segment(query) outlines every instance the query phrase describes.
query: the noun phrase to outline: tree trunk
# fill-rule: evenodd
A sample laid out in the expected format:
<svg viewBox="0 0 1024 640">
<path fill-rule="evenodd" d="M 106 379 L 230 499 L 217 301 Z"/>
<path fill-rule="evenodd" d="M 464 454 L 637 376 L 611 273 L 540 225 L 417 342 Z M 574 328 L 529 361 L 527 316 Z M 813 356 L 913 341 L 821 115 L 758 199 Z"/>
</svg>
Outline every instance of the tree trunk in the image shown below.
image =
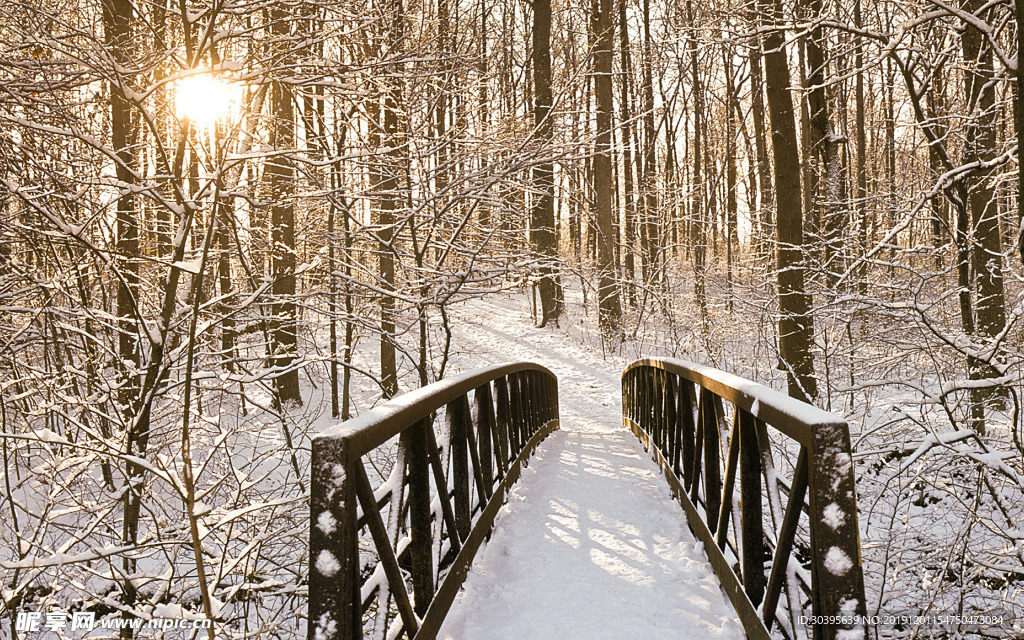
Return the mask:
<svg viewBox="0 0 1024 640">
<path fill-rule="evenodd" d="M 863 257 L 867 251 L 867 230 L 868 224 L 867 199 L 866 138 L 864 84 L 864 63 L 863 42 L 858 42 L 855 55 L 856 78 L 855 91 L 856 169 L 856 214 L 858 237 L 858 254 Z M 857 271 L 857 281 L 858 293 L 862 296 L 866 295 L 867 275 L 867 263 L 865 259 Z M 855 0 L 855 23 L 858 28 L 862 25 L 861 0 Z"/>
<path fill-rule="evenodd" d="M 726 272 L 727 311 L 732 312 L 734 307 L 733 294 L 734 247 L 738 249 L 738 220 L 737 181 L 737 127 L 734 118 L 735 104 L 738 90 L 734 85 L 733 69 L 729 54 L 723 56 L 726 85 L 725 126 L 725 152 L 724 156 L 726 180 L 725 189 L 725 235 L 727 274 Z"/>
<path fill-rule="evenodd" d="M 765 33 L 764 44 L 765 80 L 772 134 L 777 211 L 777 273 L 779 292 L 779 347 L 782 363 L 787 372 L 789 395 L 808 402 L 816 398 L 817 390 L 811 351 L 813 344 L 813 322 L 810 297 L 804 289 L 803 214 L 800 179 L 800 153 L 796 137 L 796 124 L 792 99 L 789 93 L 790 77 L 786 56 L 784 30 L 774 26 Z M 770 24 L 780 24 L 783 20 L 781 0 L 761 0 L 762 6 Z"/>
<path fill-rule="evenodd" d="M 392 247 L 397 212 L 402 206 L 400 179 L 402 172 L 402 142 L 399 127 L 399 113 L 402 97 L 403 83 L 397 68 L 387 77 L 384 97 L 382 131 L 382 146 L 388 150 L 382 160 L 382 170 L 378 184 L 378 206 L 375 224 L 378 225 L 378 275 L 381 285 L 385 290 L 380 299 L 380 358 L 382 387 L 385 397 L 390 398 L 398 392 L 395 344 L 395 298 L 393 293 L 395 286 L 395 253 Z M 388 52 L 392 55 L 397 55 L 404 35 L 404 13 L 403 0 L 390 0 L 390 22 L 388 34 Z"/>
<path fill-rule="evenodd" d="M 138 290 L 139 227 L 131 187 L 134 183 L 136 129 L 133 122 L 131 106 L 118 81 L 112 80 L 109 85 L 111 143 L 117 157 L 115 173 L 120 186 L 116 215 L 117 252 L 119 256 L 116 305 L 118 318 L 118 346 L 119 368 L 123 377 L 119 397 L 126 424 L 126 455 L 144 457 L 148 436 L 148 424 L 139 418 L 138 342 L 136 298 Z M 132 35 L 131 24 L 133 8 L 131 0 L 103 0 L 102 9 L 106 46 L 120 69 L 128 69 Z M 141 477 L 145 471 L 142 465 L 129 461 L 126 465 L 127 476 L 122 527 L 122 544 L 129 546 L 137 543 L 144 484 Z M 135 586 L 129 579 L 122 584 L 124 604 L 131 606 L 137 598 Z M 126 576 L 135 573 L 136 562 L 126 553 L 121 564 Z M 131 629 L 122 631 L 121 637 L 132 637 Z M 119 81 L 127 84 L 128 78 L 118 77 Z"/>
<path fill-rule="evenodd" d="M 531 212 L 530 236 L 533 251 L 541 261 L 539 286 L 540 302 L 540 314 L 538 326 L 544 327 L 550 319 L 556 321 L 561 312 L 561 287 L 553 275 L 557 270 L 557 246 L 555 230 L 553 163 L 547 159 L 533 168 L 534 197 Z M 551 145 L 553 135 L 553 125 L 551 113 L 552 98 L 550 44 L 551 14 L 550 0 L 533 0 L 533 35 L 534 123 L 533 138 L 540 149 Z M 540 151 L 542 157 L 546 155 L 545 151 Z"/>
<path fill-rule="evenodd" d="M 839 253 L 838 239 L 840 223 L 841 159 L 838 140 L 833 131 L 825 85 L 826 79 L 825 67 L 826 63 L 825 39 L 822 27 L 817 22 L 822 12 L 821 0 L 806 0 L 808 18 L 816 23 L 805 43 L 808 74 L 807 80 L 809 117 L 810 149 L 812 159 L 812 206 L 816 208 L 823 245 L 823 268 L 828 289 L 832 289 L 837 279 L 836 268 L 832 263 Z"/>
<path fill-rule="evenodd" d="M 937 270 L 942 268 L 943 259 L 941 248 L 945 242 L 946 234 L 944 230 L 949 228 L 948 204 L 939 191 L 931 199 L 932 216 L 931 227 L 932 243 L 935 255 L 935 263 Z M 936 74 L 933 81 L 934 87 L 927 95 L 928 114 L 930 119 L 934 120 L 942 116 L 945 110 L 944 94 L 945 90 L 945 80 L 941 74 Z M 944 172 L 941 155 L 937 147 L 938 143 L 929 141 L 929 164 L 932 174 L 932 180 L 937 180 Z"/>
<path fill-rule="evenodd" d="M 634 153 L 633 149 L 634 129 L 631 121 L 632 115 L 630 108 L 630 89 L 632 85 L 631 62 L 630 58 L 626 0 L 619 0 L 618 7 L 621 75 L 622 73 L 620 107 L 620 117 L 622 130 L 624 193 L 624 247 L 625 253 L 624 264 L 625 270 L 624 277 L 627 293 L 627 304 L 635 304 L 635 261 L 636 249 L 634 242 L 636 231 L 636 219 L 637 215 L 634 190 Z"/>
<path fill-rule="evenodd" d="M 999 209 L 990 169 L 976 169 L 967 179 L 968 203 L 974 239 L 972 257 L 976 291 L 976 327 L 979 339 L 992 341 L 1004 330 L 1006 322 L 1005 299 L 1002 271 L 1002 256 L 999 226 Z M 992 52 L 984 34 L 974 26 L 966 25 L 960 39 L 967 68 L 964 73 L 969 120 L 965 133 L 965 163 L 982 163 L 994 156 L 996 146 L 995 75 Z M 982 403 L 993 396 L 990 390 L 976 390 L 971 394 L 976 431 L 984 431 L 983 423 L 978 420 Z M 978 11 L 984 4 L 978 0 L 965 0 L 961 8 L 970 13 Z M 996 377 L 999 373 L 992 367 L 985 366 L 971 377 L 979 378 Z"/>
<path fill-rule="evenodd" d="M 707 336 L 710 330 L 706 286 L 707 234 L 705 208 L 703 198 L 705 187 L 703 180 L 705 119 L 704 108 L 704 96 L 701 80 L 696 39 L 692 36 L 688 40 L 689 55 L 692 75 L 693 115 L 694 121 L 693 128 L 691 200 L 690 222 L 691 230 L 691 242 L 693 246 L 694 284 L 695 296 L 701 316 L 702 336 Z M 694 27 L 694 16 L 692 2 L 687 0 L 687 19 L 690 26 Z"/>
<path fill-rule="evenodd" d="M 595 28 L 594 81 L 596 108 L 596 124 L 595 153 L 593 158 L 597 233 L 599 324 L 606 337 L 615 342 L 621 341 L 621 308 L 614 271 L 614 263 L 612 211 L 613 194 L 611 137 L 613 100 L 612 89 L 613 27 L 612 0 L 597 0 L 595 4 L 596 12 L 593 22 Z"/>
<path fill-rule="evenodd" d="M 219 216 L 220 220 L 216 227 L 216 239 L 218 282 L 220 291 L 221 335 L 221 359 L 227 371 L 234 371 L 235 360 L 234 356 L 235 346 L 235 326 L 230 303 L 233 292 L 230 253 L 230 230 L 235 227 L 233 197 L 222 192 L 219 185 L 215 216 Z"/>
<path fill-rule="evenodd" d="M 278 403 L 302 403 L 298 374 L 294 365 L 297 354 L 296 289 L 295 268 L 296 264 L 295 243 L 295 170 L 288 153 L 296 147 L 295 118 L 292 89 L 288 83 L 279 77 L 271 82 L 271 112 L 274 120 L 271 126 L 269 143 L 279 154 L 267 162 L 266 174 L 272 199 L 270 216 L 272 293 L 274 301 L 272 306 L 271 363 L 275 370 L 275 386 Z M 273 39 L 286 39 L 290 34 L 291 22 L 286 11 L 279 5 L 274 5 L 271 11 L 270 33 Z M 287 68 L 283 60 L 282 67 Z"/>
<path fill-rule="evenodd" d="M 1018 63 L 1015 69 L 1014 102 L 1014 120 L 1018 152 L 1017 187 L 1016 201 L 1017 205 L 1018 251 L 1022 264 L 1024 264 L 1024 233 L 1020 232 L 1024 224 L 1024 64 L 1021 64 L 1020 52 L 1024 51 L 1024 0 L 1014 0 L 1017 41 Z"/>
<path fill-rule="evenodd" d="M 773 202 L 773 186 L 766 142 L 766 134 L 762 77 L 762 59 L 760 38 L 756 35 L 750 54 L 752 114 L 759 190 L 759 206 L 760 222 L 759 229 L 761 250 L 766 258 L 766 262 L 770 262 L 771 250 L 765 246 L 774 235 Z"/>
<path fill-rule="evenodd" d="M 652 282 L 660 280 L 661 248 L 658 214 L 656 144 L 656 135 L 653 90 L 653 67 L 650 22 L 650 0 L 643 0 L 643 28 L 644 34 L 642 91 L 644 134 L 642 188 L 643 197 L 642 236 L 644 247 L 645 277 Z"/>
</svg>

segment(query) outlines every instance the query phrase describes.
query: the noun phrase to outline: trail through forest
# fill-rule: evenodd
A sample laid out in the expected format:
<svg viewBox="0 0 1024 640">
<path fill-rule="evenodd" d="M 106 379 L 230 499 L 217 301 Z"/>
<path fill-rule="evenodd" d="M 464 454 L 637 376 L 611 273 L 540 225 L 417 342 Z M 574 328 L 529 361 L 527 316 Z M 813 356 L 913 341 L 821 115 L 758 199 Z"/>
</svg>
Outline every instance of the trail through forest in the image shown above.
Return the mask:
<svg viewBox="0 0 1024 640">
<path fill-rule="evenodd" d="M 743 638 L 743 632 L 702 549 L 686 525 L 683 511 L 673 500 L 663 476 L 635 437 L 621 426 L 619 375 L 622 368 L 619 356 L 602 359 L 601 353 L 569 339 L 563 330 L 532 329 L 516 299 L 494 297 L 472 303 L 463 310 L 457 330 L 476 364 L 510 358 L 535 360 L 558 374 L 561 427 L 542 443 L 499 514 L 491 540 L 479 554 L 439 637 L 463 640 L 513 638 L 621 638 L 676 639 L 684 629 L 688 638 Z"/>
</svg>

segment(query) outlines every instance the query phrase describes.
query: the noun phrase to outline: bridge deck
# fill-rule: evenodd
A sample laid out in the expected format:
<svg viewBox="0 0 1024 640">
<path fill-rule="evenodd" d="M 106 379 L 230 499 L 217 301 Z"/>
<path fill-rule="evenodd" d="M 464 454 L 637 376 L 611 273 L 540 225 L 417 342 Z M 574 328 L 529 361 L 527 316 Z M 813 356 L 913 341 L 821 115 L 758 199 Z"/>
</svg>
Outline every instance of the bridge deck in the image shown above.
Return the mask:
<svg viewBox="0 0 1024 640">
<path fill-rule="evenodd" d="M 562 428 L 543 442 L 499 515 L 491 541 L 481 550 L 439 636 L 459 640 L 533 639 L 578 637 L 615 639 L 744 638 L 743 630 L 699 544 L 686 526 L 682 509 L 674 502 L 663 476 L 632 434 L 621 427 L 607 427 L 617 420 L 616 408 L 605 406 L 601 420 L 563 413 Z"/>
</svg>

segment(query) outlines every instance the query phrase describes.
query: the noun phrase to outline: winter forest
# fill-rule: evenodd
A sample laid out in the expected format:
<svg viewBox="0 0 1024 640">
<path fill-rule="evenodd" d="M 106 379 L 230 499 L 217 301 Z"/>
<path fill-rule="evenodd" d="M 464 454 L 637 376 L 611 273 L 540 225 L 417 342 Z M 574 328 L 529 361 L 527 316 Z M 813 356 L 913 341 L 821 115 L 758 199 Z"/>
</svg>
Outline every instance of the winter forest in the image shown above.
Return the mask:
<svg viewBox="0 0 1024 640">
<path fill-rule="evenodd" d="M 1022 164 L 1024 0 L 70 0 L 11 0 L 0 7 L 0 534 L 0 634 L 15 639 L 17 612 L 90 609 L 102 616 L 206 616 L 224 638 L 296 638 L 306 636 L 310 438 L 398 394 L 485 363 L 549 357 L 530 340 L 566 345 L 558 357 L 598 372 L 615 392 L 624 363 L 649 355 L 673 356 L 720 368 L 786 392 L 848 420 L 851 429 L 868 613 L 996 613 L 1024 617 L 1024 305 L 1024 168 Z M 870 637 L 925 637 L 913 627 L 869 629 Z M 375 463 L 383 479 L 396 460 L 384 455 Z"/>
</svg>

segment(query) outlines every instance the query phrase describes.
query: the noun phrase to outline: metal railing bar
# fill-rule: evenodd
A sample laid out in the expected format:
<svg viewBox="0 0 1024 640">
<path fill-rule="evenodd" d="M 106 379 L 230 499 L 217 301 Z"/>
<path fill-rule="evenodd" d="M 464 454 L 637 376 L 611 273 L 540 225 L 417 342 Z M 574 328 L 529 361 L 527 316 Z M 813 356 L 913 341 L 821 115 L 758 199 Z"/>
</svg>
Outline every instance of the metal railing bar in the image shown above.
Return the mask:
<svg viewBox="0 0 1024 640">
<path fill-rule="evenodd" d="M 666 436 L 666 449 L 668 452 L 668 458 L 671 464 L 673 460 L 678 459 L 678 440 L 679 424 L 677 408 L 678 405 L 676 383 L 677 377 L 673 375 L 668 377 L 665 396 Z"/>
<path fill-rule="evenodd" d="M 437 410 L 459 397 L 487 382 L 533 368 L 553 376 L 549 369 L 533 363 L 518 362 L 499 366 L 476 369 L 405 393 L 380 406 L 365 412 L 356 417 L 321 432 L 317 438 L 346 438 L 350 444 L 352 455 L 362 456 L 396 436 L 401 430 L 421 417 Z"/>
<path fill-rule="evenodd" d="M 507 379 L 503 377 L 495 379 L 496 412 L 495 421 L 499 455 L 498 460 L 503 475 L 507 472 L 510 456 L 509 448 L 510 442 L 510 397 Z"/>
<path fill-rule="evenodd" d="M 482 510 L 487 503 L 488 497 L 482 469 L 477 440 L 475 436 L 475 429 L 471 426 L 466 432 L 469 447 L 470 459 L 472 466 L 475 487 L 478 501 L 473 510 L 475 513 L 478 508 Z"/>
<path fill-rule="evenodd" d="M 778 535 L 778 542 L 773 559 L 771 572 L 768 580 L 763 609 L 764 622 L 769 628 L 777 606 L 792 549 L 808 483 L 808 449 L 802 446 L 794 479 L 794 486 L 787 505 L 782 526 Z"/>
<path fill-rule="evenodd" d="M 742 566 L 744 587 L 752 603 L 756 606 L 762 601 L 765 587 L 764 558 L 764 540 L 762 516 L 763 512 L 760 459 L 759 449 L 753 416 L 737 408 L 735 412 L 740 454 L 740 491 L 742 508 L 741 529 Z"/>
<path fill-rule="evenodd" d="M 720 422 L 722 414 L 720 398 L 708 389 L 702 389 L 702 403 L 704 423 L 704 468 L 706 511 L 710 530 L 715 531 L 717 527 L 722 491 L 721 467 Z"/>
<path fill-rule="evenodd" d="M 474 392 L 474 399 L 477 409 L 477 425 L 479 433 L 479 455 L 481 466 L 481 475 L 488 480 L 494 477 L 492 449 L 492 435 L 494 423 L 494 412 L 493 403 L 491 399 L 490 385 L 489 383 L 477 388 Z M 482 482 L 485 493 L 484 502 L 491 497 L 493 490 L 493 481 Z"/>
<path fill-rule="evenodd" d="M 689 489 L 691 501 L 696 504 L 698 500 L 702 474 L 702 459 L 704 451 L 704 431 L 705 421 L 703 413 L 705 411 L 703 394 L 697 394 L 700 398 L 700 402 L 697 407 L 696 428 L 694 443 L 694 453 L 690 475 L 691 481 Z"/>
<path fill-rule="evenodd" d="M 739 433 L 739 421 L 734 419 L 734 425 L 732 433 L 729 439 L 729 447 L 726 476 L 720 503 L 716 541 L 720 549 L 724 550 L 727 540 L 729 515 L 733 508 L 735 479 L 738 465 L 740 440 Z"/>
<path fill-rule="evenodd" d="M 461 545 L 455 518 L 454 510 L 448 490 L 447 483 L 434 432 L 432 428 L 427 428 L 425 432 L 427 443 L 427 448 L 434 481 L 441 503 L 443 519 L 451 541 L 451 546 L 457 553 Z M 441 533 L 436 536 L 440 539 Z"/>
<path fill-rule="evenodd" d="M 813 431 L 818 428 L 846 424 L 835 416 L 818 408 L 808 405 L 772 389 L 717 369 L 682 360 L 641 359 L 630 364 L 625 371 L 645 367 L 650 367 L 674 373 L 708 390 L 770 424 L 781 432 L 805 445 L 810 445 Z"/>
<path fill-rule="evenodd" d="M 684 379 L 680 379 L 680 404 L 679 411 L 682 416 L 682 463 L 684 486 L 689 490 L 693 477 L 693 468 L 695 428 L 694 403 L 695 396 L 692 383 Z M 679 472 L 680 463 L 677 455 L 675 467 L 676 472 Z"/>
<path fill-rule="evenodd" d="M 522 398 L 520 380 L 520 376 L 516 375 L 509 375 L 507 379 L 509 387 L 510 427 L 509 432 L 511 445 L 512 449 L 517 451 L 521 449 L 521 443 L 523 415 Z"/>
<path fill-rule="evenodd" d="M 538 430 L 511 464 L 508 472 L 483 511 L 476 525 L 455 560 L 447 575 L 437 589 L 427 613 L 423 618 L 414 640 L 435 640 L 446 615 L 465 578 L 466 573 L 480 545 L 490 531 L 495 517 L 503 504 L 512 484 L 517 481 L 525 461 L 545 438 L 558 427 L 558 419 L 551 419 Z"/>
<path fill-rule="evenodd" d="M 412 606 L 404 579 L 385 527 L 379 513 L 373 510 L 374 501 L 372 487 L 362 465 L 356 465 L 355 481 L 357 496 L 368 516 L 368 526 L 388 583 L 390 590 L 403 621 L 405 629 L 411 630 L 410 636 L 414 635 L 419 623 Z"/>
<path fill-rule="evenodd" d="M 533 372 L 525 372 L 526 392 L 526 397 L 538 400 L 537 402 L 529 401 L 526 403 L 529 413 L 529 419 L 525 425 L 531 438 L 535 431 L 541 420 L 540 402 L 541 398 L 539 386 Z M 530 438 L 524 438 L 525 441 Z"/>
<path fill-rule="evenodd" d="M 388 504 L 392 498 L 393 489 L 389 489 L 382 494 L 376 501 L 376 510 L 378 511 Z M 367 521 L 365 512 L 360 503 L 360 506 L 357 512 L 357 527 L 361 527 L 366 526 Z"/>
<path fill-rule="evenodd" d="M 768 497 L 769 507 L 772 523 L 772 534 L 779 529 L 783 516 L 783 510 L 779 490 L 779 480 L 772 456 L 771 442 L 767 433 L 767 425 L 761 420 L 755 418 L 756 432 L 761 459 L 761 467 L 765 482 L 766 493 Z M 772 544 L 777 544 L 777 540 L 773 540 Z"/>
<path fill-rule="evenodd" d="M 469 479 L 468 442 L 467 432 L 472 427 L 468 423 L 468 407 L 464 396 L 459 396 L 446 406 L 446 418 L 449 426 L 450 440 L 450 471 L 454 493 L 453 499 L 456 526 L 460 539 L 464 540 L 468 536 L 471 525 L 471 507 L 469 493 Z"/>
<path fill-rule="evenodd" d="M 429 446 L 425 430 L 432 430 L 432 420 L 424 418 L 416 425 L 404 431 L 400 438 L 400 446 L 404 446 L 406 450 L 409 515 L 410 522 L 409 531 L 411 537 L 410 550 L 412 557 L 410 565 L 413 584 L 415 611 L 420 616 L 424 615 L 431 596 L 434 590 L 433 577 L 433 566 L 431 525 L 434 518 L 431 508 Z"/>
<path fill-rule="evenodd" d="M 654 441 L 659 448 L 664 450 L 664 417 L 663 413 L 664 409 L 664 392 L 663 385 L 656 381 L 651 386 L 651 400 L 652 414 L 651 431 Z"/>
</svg>

